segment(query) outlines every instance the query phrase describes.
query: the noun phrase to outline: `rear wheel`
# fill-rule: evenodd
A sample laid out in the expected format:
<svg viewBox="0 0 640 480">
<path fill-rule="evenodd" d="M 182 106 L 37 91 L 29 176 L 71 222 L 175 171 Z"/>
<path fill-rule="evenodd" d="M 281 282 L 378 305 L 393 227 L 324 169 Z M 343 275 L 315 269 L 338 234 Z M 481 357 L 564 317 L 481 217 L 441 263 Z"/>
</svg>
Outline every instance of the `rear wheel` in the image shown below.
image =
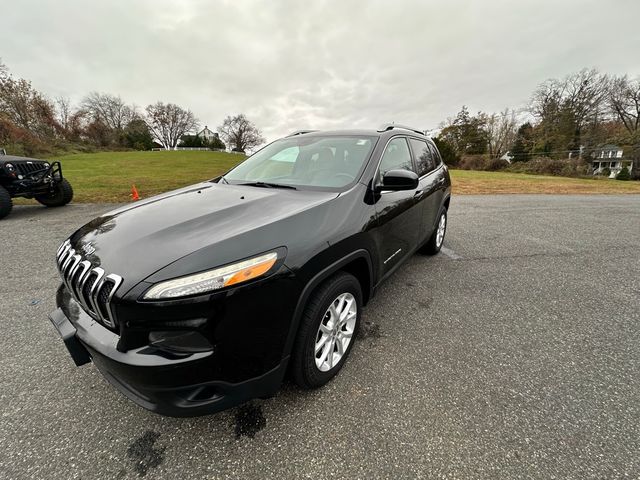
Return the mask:
<svg viewBox="0 0 640 480">
<path fill-rule="evenodd" d="M 344 272 L 340 272 L 323 283 L 312 295 L 306 306 L 299 329 L 291 366 L 293 378 L 300 387 L 309 389 L 317 388 L 325 384 L 338 373 L 349 355 L 357 334 L 362 310 L 362 294 L 360 284 L 354 276 Z"/>
<path fill-rule="evenodd" d="M 440 250 L 443 244 L 444 238 L 446 233 L 447 221 L 447 209 L 443 207 L 441 211 L 438 219 L 438 223 L 432 235 L 424 246 L 419 251 L 424 254 L 433 255 L 437 254 Z"/>
<path fill-rule="evenodd" d="M 13 206 L 12 199 L 8 191 L 4 187 L 0 186 L 0 219 L 6 217 L 11 211 Z"/>
<path fill-rule="evenodd" d="M 67 204 L 73 199 L 73 190 L 71 185 L 66 179 L 62 179 L 54 188 L 53 192 L 47 195 L 39 195 L 34 198 L 40 203 L 48 207 L 59 207 Z"/>
</svg>

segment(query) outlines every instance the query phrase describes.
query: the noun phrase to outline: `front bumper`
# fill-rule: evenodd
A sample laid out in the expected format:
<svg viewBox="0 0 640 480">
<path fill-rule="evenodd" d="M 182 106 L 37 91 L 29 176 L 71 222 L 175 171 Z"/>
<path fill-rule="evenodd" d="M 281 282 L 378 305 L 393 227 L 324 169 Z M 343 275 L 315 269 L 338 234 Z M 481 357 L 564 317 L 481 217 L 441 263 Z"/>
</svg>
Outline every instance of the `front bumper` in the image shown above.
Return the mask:
<svg viewBox="0 0 640 480">
<path fill-rule="evenodd" d="M 214 309 L 203 332 L 210 342 L 211 350 L 175 357 L 150 348 L 148 344 L 126 349 L 121 348 L 122 340 L 127 332 L 114 333 L 90 317 L 62 286 L 58 293 L 58 308 L 48 316 L 62 338 L 76 364 L 80 365 L 92 361 L 109 382 L 128 398 L 144 408 L 167 416 L 193 416 L 214 413 L 244 402 L 252 398 L 273 396 L 279 388 L 287 368 L 288 357 L 283 350 L 287 322 L 274 311 L 268 311 L 258 295 L 252 292 L 250 302 L 239 291 L 224 300 L 224 312 Z M 265 342 L 264 325 L 270 325 L 272 335 L 276 317 L 280 320 L 282 329 L 278 343 Z M 152 318 L 147 315 L 145 325 L 153 324 Z M 189 311 L 188 306 L 183 306 L 182 311 Z M 141 332 L 137 326 L 136 335 Z M 210 300 L 206 304 L 216 304 Z"/>
</svg>

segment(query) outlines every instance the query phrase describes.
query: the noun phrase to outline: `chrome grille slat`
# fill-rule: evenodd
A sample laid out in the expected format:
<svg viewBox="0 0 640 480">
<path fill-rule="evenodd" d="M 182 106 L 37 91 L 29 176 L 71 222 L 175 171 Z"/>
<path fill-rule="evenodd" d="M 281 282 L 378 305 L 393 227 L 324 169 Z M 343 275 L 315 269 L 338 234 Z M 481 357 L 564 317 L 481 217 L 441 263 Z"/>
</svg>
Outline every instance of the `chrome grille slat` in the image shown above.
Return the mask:
<svg viewBox="0 0 640 480">
<path fill-rule="evenodd" d="M 81 258 L 79 254 L 72 256 L 64 276 L 63 277 L 66 285 L 69 290 L 72 290 L 72 284 L 71 284 L 76 267 L 79 265 Z"/>
<path fill-rule="evenodd" d="M 115 313 L 111 303 L 117 290 L 123 282 L 123 278 L 115 274 L 108 274 L 100 267 L 92 267 L 91 261 L 83 260 L 81 255 L 73 248 L 67 239 L 58 249 L 56 253 L 56 259 L 58 268 L 64 284 L 70 294 L 86 313 L 110 329 L 115 329 L 117 324 Z"/>
<path fill-rule="evenodd" d="M 77 282 L 72 282 L 72 292 L 78 302 L 82 305 L 85 310 L 88 310 L 88 306 L 82 297 L 82 289 L 88 275 L 91 271 L 91 263 L 85 260 L 80 263 L 78 268 L 79 272 Z"/>
<path fill-rule="evenodd" d="M 97 267 L 92 270 L 97 274 L 97 277 L 91 288 L 89 295 L 89 299 L 93 312 L 97 315 L 101 317 L 98 306 L 97 305 L 97 301 L 96 297 L 100 287 L 102 283 L 102 279 L 105 273 L 104 269 Z"/>
</svg>

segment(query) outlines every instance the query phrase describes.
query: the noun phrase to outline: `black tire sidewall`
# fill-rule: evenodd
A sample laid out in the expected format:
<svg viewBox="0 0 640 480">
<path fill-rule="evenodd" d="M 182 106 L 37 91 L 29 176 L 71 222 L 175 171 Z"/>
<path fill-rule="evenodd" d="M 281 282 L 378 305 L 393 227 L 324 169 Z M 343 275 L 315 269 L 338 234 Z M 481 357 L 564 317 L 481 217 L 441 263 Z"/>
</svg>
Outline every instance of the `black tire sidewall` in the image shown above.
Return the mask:
<svg viewBox="0 0 640 480">
<path fill-rule="evenodd" d="M 437 219 L 433 233 L 429 239 L 420 250 L 420 252 L 429 255 L 434 255 L 438 253 L 441 249 L 444 243 L 444 239 L 446 235 L 448 224 L 448 213 L 446 207 L 442 207 L 438 214 Z M 440 245 L 437 245 L 437 233 L 438 227 L 440 220 L 443 215 L 445 216 L 445 230 L 442 242 Z"/>
<path fill-rule="evenodd" d="M 0 219 L 1 219 L 9 215 L 13 207 L 12 199 L 10 194 L 4 187 L 0 186 Z"/>
<path fill-rule="evenodd" d="M 362 293 L 359 281 L 352 275 L 345 272 L 340 272 L 321 284 L 308 301 L 303 314 L 298 332 L 297 342 L 294 348 L 292 367 L 295 381 L 303 388 L 317 388 L 325 384 L 339 372 L 347 359 L 356 340 L 360 324 L 362 312 Z M 347 292 L 352 294 L 356 300 L 357 310 L 356 323 L 351 341 L 340 361 L 329 371 L 323 372 L 318 369 L 315 363 L 315 342 L 319 326 L 330 304 L 341 294 Z"/>
<path fill-rule="evenodd" d="M 64 177 L 56 186 L 56 190 L 54 195 L 46 196 L 36 196 L 35 199 L 40 203 L 48 207 L 57 207 L 62 206 L 68 204 L 72 200 L 73 196 L 73 190 L 69 182 Z"/>
</svg>

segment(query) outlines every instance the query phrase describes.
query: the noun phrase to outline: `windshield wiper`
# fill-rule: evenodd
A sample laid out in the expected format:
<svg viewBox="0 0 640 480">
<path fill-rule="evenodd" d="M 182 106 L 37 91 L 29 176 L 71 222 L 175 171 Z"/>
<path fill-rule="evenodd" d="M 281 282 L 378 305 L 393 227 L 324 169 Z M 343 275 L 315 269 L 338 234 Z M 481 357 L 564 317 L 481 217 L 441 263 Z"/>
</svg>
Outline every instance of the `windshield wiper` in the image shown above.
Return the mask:
<svg viewBox="0 0 640 480">
<path fill-rule="evenodd" d="M 297 188 L 291 185 L 282 184 L 266 182 L 257 181 L 255 182 L 240 183 L 236 185 L 247 186 L 253 186 L 267 188 L 275 188 L 290 189 L 297 190 Z"/>
</svg>

